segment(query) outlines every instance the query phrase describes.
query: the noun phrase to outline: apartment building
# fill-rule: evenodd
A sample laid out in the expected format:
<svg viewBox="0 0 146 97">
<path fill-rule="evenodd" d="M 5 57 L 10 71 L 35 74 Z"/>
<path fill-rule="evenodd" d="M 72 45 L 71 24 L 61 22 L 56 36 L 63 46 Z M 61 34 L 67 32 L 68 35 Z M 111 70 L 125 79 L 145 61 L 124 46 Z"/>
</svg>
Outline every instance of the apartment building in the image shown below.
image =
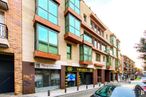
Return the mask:
<svg viewBox="0 0 146 97">
<path fill-rule="evenodd" d="M 15 94 L 24 93 L 24 94 L 37 92 L 44 91 L 61 88 L 63 89 L 67 87 L 86 85 L 92 84 L 95 85 L 100 82 L 104 83 L 110 81 L 117 80 L 118 76 L 118 72 L 120 65 L 120 42 L 115 35 L 111 32 L 85 3 L 83 0 L 19 0 L 0 0 L 0 5 L 3 5 L 0 8 L 0 29 L 0 63 L 5 65 L 0 65 L 0 75 L 5 76 L 0 79 L 1 83 L 6 80 L 7 81 L 0 89 L 0 93 L 9 92 L 14 92 Z M 12 87 L 7 87 L 10 83 Z"/>
<path fill-rule="evenodd" d="M 10 92 L 14 92 L 15 90 L 15 94 L 22 92 L 22 55 L 22 44 L 21 40 L 22 36 L 22 19 L 21 21 L 22 14 L 21 4 L 21 0 L 0 0 L 0 93 Z"/>
<path fill-rule="evenodd" d="M 133 79 L 135 78 L 136 69 L 135 71 L 135 62 L 131 59 L 125 55 L 123 55 L 123 72 L 125 79 L 130 79 L 128 78 Z"/>
</svg>

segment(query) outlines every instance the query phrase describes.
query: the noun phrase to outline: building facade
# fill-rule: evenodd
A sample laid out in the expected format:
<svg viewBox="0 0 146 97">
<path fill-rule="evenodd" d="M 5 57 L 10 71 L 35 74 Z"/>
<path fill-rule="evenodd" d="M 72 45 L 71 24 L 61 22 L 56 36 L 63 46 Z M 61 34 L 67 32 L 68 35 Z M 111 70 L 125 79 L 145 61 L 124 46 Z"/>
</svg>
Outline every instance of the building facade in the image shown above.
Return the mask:
<svg viewBox="0 0 146 97">
<path fill-rule="evenodd" d="M 123 74 L 125 79 L 135 79 L 135 75 L 136 71 L 135 68 L 136 70 L 135 63 L 132 59 L 131 59 L 125 55 L 121 56 L 123 57 Z"/>
<path fill-rule="evenodd" d="M 22 11 L 21 0 L 0 0 L 0 93 L 11 92 L 15 92 L 15 94 L 18 94 L 22 92 L 22 39 Z"/>
<path fill-rule="evenodd" d="M 120 69 L 120 42 L 117 38 L 102 22 L 86 4 L 83 0 L 19 0 L 8 0 L 8 2 L 5 0 L 1 0 L 0 4 L 3 4 L 2 8 L 0 7 L 1 16 L 0 18 L 6 20 L 0 23 L 5 24 L 5 28 L 1 25 L 2 30 L 0 30 L 0 39 L 3 39 L 0 42 L 0 62 L 6 66 L 9 66 L 11 73 L 7 73 L 7 78 L 9 78 L 10 74 L 13 75 L 14 82 L 9 81 L 12 85 L 12 91 L 9 90 L 5 91 L 0 90 L 1 93 L 7 92 L 24 93 L 24 94 L 37 92 L 50 90 L 60 88 L 65 89 L 63 88 L 69 87 L 93 84 L 94 85 L 100 82 L 101 83 L 117 80 Z M 1 73 L 4 76 L 7 69 L 4 69 L 5 71 Z M 1 82 L 6 79 L 0 79 Z M 7 7 L 4 9 L 5 3 Z M 6 37 L 3 33 L 7 33 Z M 0 69 L 5 67 L 3 65 Z M 7 85 L 2 86 L 5 88 Z M 5 60 L 9 58 L 11 60 Z"/>
</svg>

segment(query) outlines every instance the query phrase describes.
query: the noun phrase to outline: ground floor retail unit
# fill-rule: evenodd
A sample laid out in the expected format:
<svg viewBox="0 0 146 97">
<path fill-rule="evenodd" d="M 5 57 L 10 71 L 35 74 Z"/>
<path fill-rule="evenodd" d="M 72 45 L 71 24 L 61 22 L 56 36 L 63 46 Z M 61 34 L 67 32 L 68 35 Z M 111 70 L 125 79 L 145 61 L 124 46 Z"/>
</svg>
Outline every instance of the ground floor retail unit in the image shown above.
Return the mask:
<svg viewBox="0 0 146 97">
<path fill-rule="evenodd" d="M 60 89 L 64 89 L 67 87 L 72 87 L 76 86 L 78 87 L 82 85 L 95 85 L 99 83 L 109 82 L 110 81 L 114 80 L 114 75 L 112 71 L 113 70 L 107 70 L 99 68 L 96 68 L 96 69 L 79 66 L 69 66 L 61 65 L 60 68 L 53 66 L 56 64 L 38 64 L 31 62 L 24 62 L 23 60 L 22 65 L 22 88 L 23 94 L 26 94 L 38 92 L 52 90 L 62 88 Z M 0 93 L 13 92 L 14 92 L 14 71 L 14 55 L 4 55 L 0 54 Z"/>
</svg>

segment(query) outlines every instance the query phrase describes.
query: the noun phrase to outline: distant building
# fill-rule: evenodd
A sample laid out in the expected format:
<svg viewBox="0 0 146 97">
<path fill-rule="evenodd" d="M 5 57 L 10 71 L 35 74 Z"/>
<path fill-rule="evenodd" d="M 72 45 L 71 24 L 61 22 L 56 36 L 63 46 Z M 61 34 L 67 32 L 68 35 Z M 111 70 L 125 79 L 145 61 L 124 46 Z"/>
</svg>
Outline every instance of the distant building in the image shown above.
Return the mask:
<svg viewBox="0 0 146 97">
<path fill-rule="evenodd" d="M 131 78 L 129 79 L 134 79 L 136 71 L 135 67 L 136 69 L 135 64 L 135 62 L 131 59 L 125 55 L 121 56 L 123 57 L 123 73 L 126 79 Z"/>
</svg>

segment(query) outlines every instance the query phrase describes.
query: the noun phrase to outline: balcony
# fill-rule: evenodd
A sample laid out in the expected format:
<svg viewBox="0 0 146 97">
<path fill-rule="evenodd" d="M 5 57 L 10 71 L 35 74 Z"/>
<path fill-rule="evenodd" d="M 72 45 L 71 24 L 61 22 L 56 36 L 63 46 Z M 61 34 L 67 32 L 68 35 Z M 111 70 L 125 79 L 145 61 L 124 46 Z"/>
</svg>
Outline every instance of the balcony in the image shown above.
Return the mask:
<svg viewBox="0 0 146 97">
<path fill-rule="evenodd" d="M 4 10 L 8 10 L 8 0 L 0 0 L 0 9 Z"/>
<path fill-rule="evenodd" d="M 1 23 L 0 24 L 0 47 L 4 48 L 8 48 L 9 47 L 8 36 L 8 30 L 6 25 Z"/>
<path fill-rule="evenodd" d="M 39 23 L 48 27 L 58 32 L 59 34 L 61 30 L 60 31 L 60 26 L 56 25 L 49 21 L 41 17 L 42 16 L 35 15 L 33 20 L 34 24 L 37 23 Z"/>
<path fill-rule="evenodd" d="M 78 36 L 70 32 L 68 32 L 64 35 L 64 39 L 73 43 L 77 44 L 81 44 L 82 43 L 82 39 Z"/>
<path fill-rule="evenodd" d="M 104 65 L 105 64 L 98 63 L 94 63 L 95 68 L 96 67 L 98 67 L 102 68 Z"/>
<path fill-rule="evenodd" d="M 57 61 L 55 60 L 60 60 L 60 55 L 56 54 L 48 53 L 40 51 L 37 51 L 37 49 L 34 53 L 34 57 L 37 58 L 47 59 Z"/>
<path fill-rule="evenodd" d="M 79 64 L 82 65 L 89 65 L 93 64 L 92 61 L 88 61 L 82 60 L 84 61 L 79 61 Z"/>
<path fill-rule="evenodd" d="M 78 14 L 73 10 L 69 7 L 65 10 L 64 15 L 65 16 L 69 13 L 70 13 L 76 17 L 77 19 L 81 21 L 81 16 Z"/>
<path fill-rule="evenodd" d="M 83 39 L 82 44 L 84 44 L 92 48 L 93 46 L 93 44 L 85 40 L 84 41 Z"/>
<path fill-rule="evenodd" d="M 87 31 L 88 32 L 89 32 L 97 38 L 101 40 L 102 42 L 108 44 L 106 45 L 111 45 L 109 42 L 97 33 L 91 28 L 89 28 L 91 27 L 84 22 L 83 20 L 81 23 L 81 27 Z"/>
</svg>

